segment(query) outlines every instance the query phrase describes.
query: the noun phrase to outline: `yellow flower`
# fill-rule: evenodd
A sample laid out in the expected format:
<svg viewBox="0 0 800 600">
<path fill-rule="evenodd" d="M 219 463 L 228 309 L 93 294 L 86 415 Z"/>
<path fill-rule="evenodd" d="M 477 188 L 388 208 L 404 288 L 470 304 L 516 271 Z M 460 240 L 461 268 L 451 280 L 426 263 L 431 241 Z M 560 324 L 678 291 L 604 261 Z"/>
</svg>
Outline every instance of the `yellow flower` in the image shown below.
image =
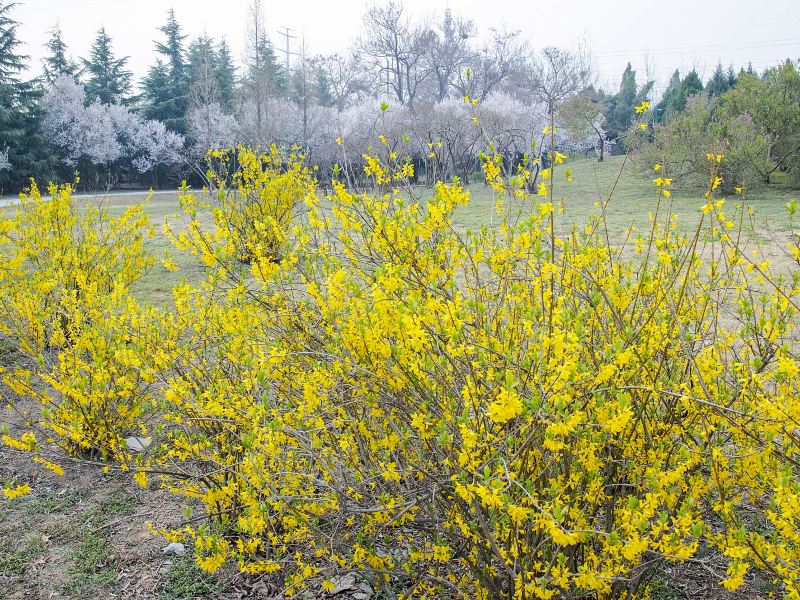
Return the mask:
<svg viewBox="0 0 800 600">
<path fill-rule="evenodd" d="M 23 484 L 13 488 L 4 488 L 3 493 L 9 500 L 13 500 L 28 494 L 32 491 L 28 484 Z"/>
<path fill-rule="evenodd" d="M 489 406 L 489 417 L 492 422 L 499 423 L 504 423 L 518 416 L 522 413 L 523 407 L 522 403 L 517 394 L 505 388 L 501 388 L 498 393 L 495 399 Z"/>
<path fill-rule="evenodd" d="M 148 485 L 148 479 L 147 474 L 143 471 L 139 471 L 134 474 L 133 478 L 135 482 L 143 488 L 146 489 Z"/>
</svg>

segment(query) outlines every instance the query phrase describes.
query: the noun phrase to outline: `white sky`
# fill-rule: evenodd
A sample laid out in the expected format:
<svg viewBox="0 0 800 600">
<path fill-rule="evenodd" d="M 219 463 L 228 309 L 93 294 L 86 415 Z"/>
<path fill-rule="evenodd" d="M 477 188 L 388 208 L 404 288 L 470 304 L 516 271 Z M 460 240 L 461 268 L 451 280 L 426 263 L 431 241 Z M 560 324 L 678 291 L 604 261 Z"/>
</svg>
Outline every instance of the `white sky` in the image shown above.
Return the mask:
<svg viewBox="0 0 800 600">
<path fill-rule="evenodd" d="M 751 62 L 758 71 L 787 57 L 800 58 L 800 0 L 663 0 L 659 3 L 628 0 L 572 0 L 553 10 L 554 3 L 541 0 L 404 0 L 404 4 L 412 15 L 429 22 L 439 19 L 447 5 L 456 13 L 473 19 L 482 31 L 505 25 L 521 31 L 534 47 L 553 45 L 571 47 L 578 39 L 586 39 L 593 52 L 599 84 L 615 90 L 628 60 L 637 70 L 637 80 L 642 84 L 646 69 L 657 82 L 657 90 L 663 87 L 676 66 L 684 73 L 695 66 L 705 81 L 719 61 L 739 67 Z M 112 37 L 117 55 L 130 55 L 129 65 L 138 80 L 154 60 L 153 39 L 162 35 L 156 30 L 165 20 L 167 10 L 172 6 L 185 33 L 194 36 L 204 32 L 213 37 L 226 36 L 237 59 L 241 56 L 249 0 L 20 0 L 12 16 L 21 23 L 18 35 L 25 44 L 23 51 L 31 57 L 32 70 L 38 74 L 49 29 L 58 21 L 73 57 L 86 56 L 97 29 L 103 24 Z M 276 29 L 286 26 L 305 36 L 308 53 L 313 54 L 344 50 L 359 33 L 362 15 L 369 3 L 364 0 L 263 0 L 267 30 L 277 47 L 284 47 Z"/>
</svg>

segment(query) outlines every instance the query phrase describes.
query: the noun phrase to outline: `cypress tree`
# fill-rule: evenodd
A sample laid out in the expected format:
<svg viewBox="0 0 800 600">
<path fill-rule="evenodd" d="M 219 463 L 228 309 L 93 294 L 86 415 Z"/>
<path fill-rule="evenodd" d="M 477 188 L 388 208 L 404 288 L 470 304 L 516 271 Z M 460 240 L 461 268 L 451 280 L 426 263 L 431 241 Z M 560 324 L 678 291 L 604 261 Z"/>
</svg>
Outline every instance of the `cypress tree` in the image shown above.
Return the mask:
<svg viewBox="0 0 800 600">
<path fill-rule="evenodd" d="M 680 97 L 682 89 L 682 82 L 679 70 L 676 69 L 672 76 L 668 85 L 659 103 L 656 108 L 656 119 L 659 121 L 667 121 L 672 113 L 676 112 L 676 107 L 680 102 Z"/>
<path fill-rule="evenodd" d="M 637 102 L 637 91 L 636 74 L 629 62 L 623 73 L 618 93 L 614 96 L 606 116 L 606 129 L 610 138 L 614 139 L 618 138 L 626 132 L 631 125 Z"/>
<path fill-rule="evenodd" d="M 91 102 L 98 100 L 103 103 L 114 103 L 124 101 L 130 92 L 132 73 L 125 68 L 129 57 L 115 58 L 111 45 L 111 39 L 103 27 L 101 27 L 91 49 L 89 58 L 83 58 L 84 71 L 89 76 L 85 84 L 87 101 Z"/>
</svg>

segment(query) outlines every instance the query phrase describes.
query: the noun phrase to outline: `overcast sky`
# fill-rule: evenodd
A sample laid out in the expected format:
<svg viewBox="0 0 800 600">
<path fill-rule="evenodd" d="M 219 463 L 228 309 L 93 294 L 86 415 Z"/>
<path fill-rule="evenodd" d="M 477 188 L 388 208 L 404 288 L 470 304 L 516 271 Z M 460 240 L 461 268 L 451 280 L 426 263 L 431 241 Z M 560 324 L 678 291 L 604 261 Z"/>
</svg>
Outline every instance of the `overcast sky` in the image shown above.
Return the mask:
<svg viewBox="0 0 800 600">
<path fill-rule="evenodd" d="M 625 64 L 630 60 L 639 73 L 640 84 L 647 70 L 661 89 L 677 66 L 684 73 L 694 66 L 706 80 L 718 61 L 738 67 L 751 62 L 758 71 L 787 57 L 800 58 L 800 0 L 665 0 L 659 3 L 628 0 L 573 0 L 556 4 L 539 0 L 403 0 L 410 13 L 427 22 L 439 18 L 448 5 L 453 12 L 473 19 L 482 31 L 503 26 L 521 31 L 534 47 L 553 45 L 569 47 L 584 38 L 592 49 L 599 83 L 605 87 L 616 87 Z M 161 35 L 156 29 L 164 22 L 168 7 L 174 8 L 183 31 L 193 37 L 204 32 L 213 37 L 226 36 L 237 58 L 241 57 L 249 0 L 19 0 L 13 16 L 21 23 L 19 33 L 36 74 L 40 72 L 48 30 L 58 21 L 72 55 L 85 57 L 98 28 L 104 26 L 113 39 L 117 55 L 130 55 L 130 67 L 139 79 L 154 60 L 153 39 Z M 277 28 L 286 26 L 305 38 L 310 54 L 343 51 L 359 34 L 362 15 L 369 3 L 364 1 L 324 0 L 263 0 L 267 29 L 277 47 L 285 46 Z"/>
</svg>

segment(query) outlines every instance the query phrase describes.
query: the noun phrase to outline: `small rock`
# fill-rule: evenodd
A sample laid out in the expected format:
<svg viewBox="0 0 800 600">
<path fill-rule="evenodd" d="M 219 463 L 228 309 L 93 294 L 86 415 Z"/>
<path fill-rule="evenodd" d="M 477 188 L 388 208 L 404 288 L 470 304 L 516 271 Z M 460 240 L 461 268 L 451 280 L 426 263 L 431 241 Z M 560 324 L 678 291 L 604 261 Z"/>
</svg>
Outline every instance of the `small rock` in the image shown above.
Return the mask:
<svg viewBox="0 0 800 600">
<path fill-rule="evenodd" d="M 184 544 L 176 542 L 172 542 L 162 549 L 162 552 L 167 555 L 182 556 L 185 554 L 186 550 Z"/>
<path fill-rule="evenodd" d="M 335 586 L 329 593 L 331 595 L 336 595 L 356 588 L 356 579 L 354 573 L 349 573 L 339 577 L 335 577 L 331 579 L 331 583 Z"/>
<path fill-rule="evenodd" d="M 151 444 L 153 440 L 149 437 L 144 438 L 132 436 L 125 439 L 125 443 L 128 449 L 135 452 L 144 452 Z"/>
</svg>

